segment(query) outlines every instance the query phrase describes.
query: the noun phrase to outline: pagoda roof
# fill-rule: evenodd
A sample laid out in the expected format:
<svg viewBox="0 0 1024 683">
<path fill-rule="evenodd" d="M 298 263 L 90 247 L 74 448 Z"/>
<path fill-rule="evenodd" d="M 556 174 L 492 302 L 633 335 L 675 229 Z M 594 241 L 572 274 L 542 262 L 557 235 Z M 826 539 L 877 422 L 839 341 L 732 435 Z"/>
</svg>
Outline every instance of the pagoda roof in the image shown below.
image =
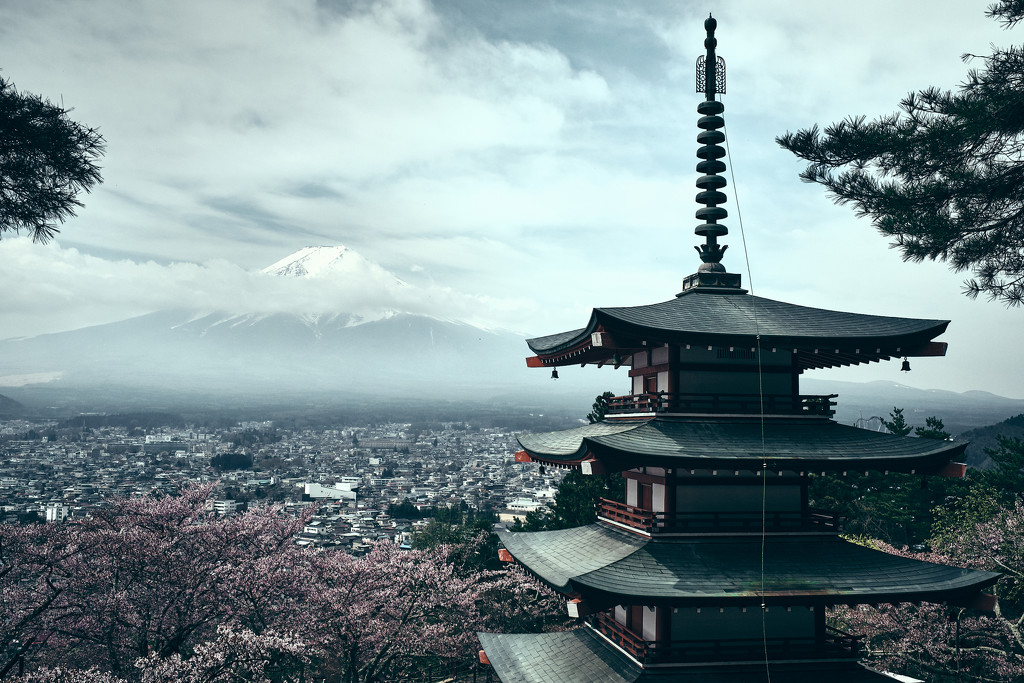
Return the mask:
<svg viewBox="0 0 1024 683">
<path fill-rule="evenodd" d="M 560 591 L 633 602 L 662 601 L 677 605 L 718 606 L 760 603 L 771 605 L 835 604 L 922 601 L 971 603 L 981 589 L 994 584 L 1000 575 L 992 572 L 953 567 L 892 555 L 826 535 L 743 536 L 705 536 L 650 540 L 599 523 L 582 527 L 556 531 L 500 534 L 500 539 L 512 556 L 540 579 Z"/>
<path fill-rule="evenodd" d="M 574 464 L 591 456 L 623 469 L 638 464 L 690 468 L 761 469 L 764 462 L 773 470 L 822 471 L 870 469 L 935 473 L 964 452 L 967 443 L 884 434 L 837 423 L 823 418 L 775 417 L 762 420 L 758 416 L 740 417 L 677 417 L 673 416 L 604 421 L 563 431 L 522 434 L 516 438 L 532 459 L 558 464 Z"/>
<path fill-rule="evenodd" d="M 595 308 L 587 325 L 583 328 L 527 340 L 529 347 L 538 354 L 541 365 L 565 365 L 581 362 L 603 362 L 618 349 L 637 349 L 646 345 L 663 343 L 793 349 L 797 353 L 798 368 L 807 369 L 876 361 L 896 356 L 939 355 L 944 353 L 945 345 L 930 345 L 931 340 L 944 332 L 949 321 L 867 315 L 801 306 L 750 295 L 689 291 L 670 300 L 642 306 Z M 608 333 L 610 341 L 593 346 L 592 335 L 596 332 Z"/>
<path fill-rule="evenodd" d="M 682 681 L 686 683 L 747 683 L 769 680 L 763 663 L 718 664 L 644 669 L 631 661 L 589 628 L 583 627 L 568 631 L 537 634 L 513 634 L 479 633 L 478 637 L 490 663 L 503 683 L 577 683 L 581 681 L 592 681 L 596 683 L 636 683 L 644 681 Z M 794 683 L 893 683 L 893 678 L 854 662 L 773 662 L 769 664 L 770 679 Z"/>
<path fill-rule="evenodd" d="M 582 680 L 597 683 L 630 683 L 636 681 L 643 670 L 609 645 L 589 628 L 579 628 L 568 631 L 539 634 L 511 634 L 479 633 L 478 637 L 488 659 L 503 683 L 577 683 Z"/>
</svg>

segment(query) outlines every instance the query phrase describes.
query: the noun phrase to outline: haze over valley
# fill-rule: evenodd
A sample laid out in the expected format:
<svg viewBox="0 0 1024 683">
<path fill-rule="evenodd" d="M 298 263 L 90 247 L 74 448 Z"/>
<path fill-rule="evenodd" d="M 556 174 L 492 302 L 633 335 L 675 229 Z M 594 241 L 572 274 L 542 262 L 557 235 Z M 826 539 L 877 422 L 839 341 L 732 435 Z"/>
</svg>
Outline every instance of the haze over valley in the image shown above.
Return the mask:
<svg viewBox="0 0 1024 683">
<path fill-rule="evenodd" d="M 243 310 L 165 310 L 106 324 L 0 342 L 0 393 L 18 403 L 0 413 L 57 416 L 93 411 L 122 412 L 140 409 L 272 410 L 285 413 L 318 407 L 367 408 L 389 411 L 393 419 L 403 419 L 402 410 L 416 413 L 425 409 L 474 411 L 496 407 L 522 414 L 550 412 L 582 418 L 596 393 L 629 393 L 626 369 L 565 367 L 554 382 L 547 370 L 525 367 L 529 350 L 521 334 L 430 314 L 421 297 L 410 296 L 409 283 L 345 246 L 305 247 L 252 275 L 269 291 L 286 291 L 297 310 L 280 311 L 278 299 Z M 926 416 L 939 415 L 953 433 L 989 425 L 1024 411 L 1024 401 L 978 391 L 964 393 L 912 388 L 896 381 L 852 382 L 816 377 L 812 371 L 800 380 L 804 394 L 839 394 L 836 419 L 847 424 L 887 415 L 895 405 L 904 408 L 912 423 L 922 423 Z M 889 363 L 895 381 L 898 366 Z"/>
</svg>

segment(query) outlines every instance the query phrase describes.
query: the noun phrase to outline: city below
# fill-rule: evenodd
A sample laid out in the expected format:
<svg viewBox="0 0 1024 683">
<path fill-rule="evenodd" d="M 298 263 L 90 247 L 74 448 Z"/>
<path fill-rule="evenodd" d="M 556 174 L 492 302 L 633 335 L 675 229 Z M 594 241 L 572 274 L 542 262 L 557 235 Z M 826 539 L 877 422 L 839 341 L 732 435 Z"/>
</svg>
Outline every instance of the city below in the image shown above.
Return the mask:
<svg viewBox="0 0 1024 683">
<path fill-rule="evenodd" d="M 161 425 L 130 426 L 147 420 L 137 416 L 115 426 L 116 418 L 88 416 L 56 425 L 17 420 L 0 423 L 0 522 L 69 521 L 83 517 L 113 498 L 176 493 L 184 485 L 195 483 L 212 485 L 211 510 L 220 515 L 269 504 L 281 505 L 289 513 L 298 514 L 312 506 L 317 509 L 295 541 L 301 545 L 340 548 L 357 555 L 375 541 L 388 540 L 410 546 L 417 528 L 427 522 L 433 507 L 462 507 L 495 515 L 506 523 L 552 499 L 562 471 L 551 469 L 541 474 L 536 467 L 515 463 L 513 429 L 452 422 L 422 424 L 388 423 L 365 426 L 338 425 L 327 428 L 288 429 L 275 426 L 274 422 L 240 422 L 232 428 L 212 430 Z"/>
</svg>

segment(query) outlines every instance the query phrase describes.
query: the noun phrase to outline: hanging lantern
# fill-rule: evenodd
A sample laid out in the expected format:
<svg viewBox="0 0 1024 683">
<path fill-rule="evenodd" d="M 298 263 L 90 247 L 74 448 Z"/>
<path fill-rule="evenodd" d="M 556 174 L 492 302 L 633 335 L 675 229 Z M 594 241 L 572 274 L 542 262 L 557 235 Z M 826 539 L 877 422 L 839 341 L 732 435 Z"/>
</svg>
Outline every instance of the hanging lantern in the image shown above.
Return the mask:
<svg viewBox="0 0 1024 683">
<path fill-rule="evenodd" d="M 558 372 L 557 369 L 552 369 L 551 379 L 556 380 L 559 378 Z"/>
<path fill-rule="evenodd" d="M 546 470 L 545 466 L 541 465 L 538 470 L 539 474 L 544 475 L 546 474 Z"/>
<path fill-rule="evenodd" d="M 903 361 L 902 362 L 901 371 L 904 372 L 909 372 L 911 369 L 909 361 L 907 357 L 904 357 Z"/>
</svg>

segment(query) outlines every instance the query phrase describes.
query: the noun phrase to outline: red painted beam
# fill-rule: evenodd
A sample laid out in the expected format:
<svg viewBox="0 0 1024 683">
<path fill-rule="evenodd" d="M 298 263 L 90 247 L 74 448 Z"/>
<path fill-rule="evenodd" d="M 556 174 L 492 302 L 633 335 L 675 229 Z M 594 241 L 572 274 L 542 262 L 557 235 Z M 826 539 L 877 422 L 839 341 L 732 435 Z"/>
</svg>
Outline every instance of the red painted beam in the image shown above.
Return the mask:
<svg viewBox="0 0 1024 683">
<path fill-rule="evenodd" d="M 950 478 L 965 478 L 967 464 L 954 462 L 949 462 L 937 473 L 938 476 Z"/>
<path fill-rule="evenodd" d="M 932 341 L 915 350 L 906 352 L 904 355 L 910 357 L 926 357 L 945 356 L 948 346 L 947 342 L 936 342 Z"/>
<path fill-rule="evenodd" d="M 966 604 L 962 605 L 962 606 L 981 611 L 988 612 L 994 611 L 997 602 L 997 598 L 995 595 L 983 593 L 979 593 Z"/>
</svg>

